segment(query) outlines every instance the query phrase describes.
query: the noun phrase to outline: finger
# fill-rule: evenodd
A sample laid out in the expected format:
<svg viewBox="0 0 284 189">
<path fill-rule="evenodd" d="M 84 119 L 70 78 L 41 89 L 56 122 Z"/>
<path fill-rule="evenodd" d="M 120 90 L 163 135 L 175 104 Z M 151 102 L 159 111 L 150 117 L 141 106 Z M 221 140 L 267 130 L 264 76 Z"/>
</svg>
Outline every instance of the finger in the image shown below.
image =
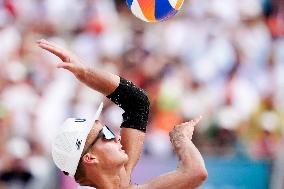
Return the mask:
<svg viewBox="0 0 284 189">
<path fill-rule="evenodd" d="M 57 66 L 57 68 L 74 68 L 74 65 L 67 62 L 62 62 L 64 63 L 59 63 Z"/>
<path fill-rule="evenodd" d="M 37 41 L 37 43 L 38 45 L 43 44 L 56 48 L 62 50 L 62 48 L 58 46 L 57 46 L 54 44 L 44 39 L 41 39 Z"/>
<path fill-rule="evenodd" d="M 199 117 L 194 119 L 193 122 L 196 124 L 200 122 L 202 118 L 201 114 Z"/>
<path fill-rule="evenodd" d="M 44 39 L 39 39 L 41 40 L 38 40 L 35 42 L 39 44 L 42 43 L 48 44 L 49 42 L 48 41 Z"/>
<path fill-rule="evenodd" d="M 38 45 L 39 47 L 48 51 L 57 56 L 64 62 L 68 62 L 69 60 L 69 55 L 65 52 L 59 49 L 48 44 L 43 43 L 39 43 Z"/>
<path fill-rule="evenodd" d="M 44 44 L 54 48 L 55 49 L 56 49 L 67 55 L 68 55 L 71 53 L 55 43 L 51 42 L 48 41 L 44 39 L 41 39 L 36 42 L 39 44 Z"/>
<path fill-rule="evenodd" d="M 202 116 L 199 116 L 199 117 L 189 121 L 181 124 L 182 125 L 190 125 L 194 126 L 198 124 L 202 118 Z"/>
<path fill-rule="evenodd" d="M 62 51 L 66 51 L 67 53 L 67 51 L 63 49 L 63 48 L 56 44 L 52 42 L 50 42 L 44 39 L 41 39 L 36 42 L 39 44 L 45 44 L 53 47 L 61 50 Z"/>
<path fill-rule="evenodd" d="M 72 72 L 73 74 L 74 69 L 74 65 L 69 63 L 63 62 L 65 63 L 59 63 L 57 66 L 57 68 L 61 68 L 66 69 Z"/>
</svg>

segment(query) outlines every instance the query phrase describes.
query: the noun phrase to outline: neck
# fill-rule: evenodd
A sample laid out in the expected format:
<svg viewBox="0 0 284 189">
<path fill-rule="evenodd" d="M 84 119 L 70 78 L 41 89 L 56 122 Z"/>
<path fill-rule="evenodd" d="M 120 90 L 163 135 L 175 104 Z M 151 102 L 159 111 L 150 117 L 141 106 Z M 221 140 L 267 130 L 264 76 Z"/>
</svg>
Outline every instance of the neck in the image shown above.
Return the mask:
<svg viewBox="0 0 284 189">
<path fill-rule="evenodd" d="M 113 169 L 109 171 L 103 170 L 99 171 L 95 171 L 99 173 L 100 174 L 86 174 L 89 175 L 89 176 L 84 184 L 85 186 L 89 186 L 94 187 L 97 189 L 118 189 L 125 186 L 130 183 L 126 183 L 125 174 L 125 170 L 124 166 L 122 166 L 117 169 Z"/>
<path fill-rule="evenodd" d="M 119 175 L 102 175 L 100 179 L 100 183 L 99 181 L 97 185 L 96 183 L 96 188 L 99 189 L 119 189 L 120 187 L 120 179 Z"/>
</svg>

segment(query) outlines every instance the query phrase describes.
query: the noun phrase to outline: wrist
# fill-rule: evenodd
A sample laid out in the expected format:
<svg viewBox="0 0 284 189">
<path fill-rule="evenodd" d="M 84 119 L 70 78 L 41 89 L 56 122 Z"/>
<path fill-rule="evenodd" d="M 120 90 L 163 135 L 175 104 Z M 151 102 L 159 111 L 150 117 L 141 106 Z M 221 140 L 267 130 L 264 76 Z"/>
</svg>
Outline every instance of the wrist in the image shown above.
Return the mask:
<svg viewBox="0 0 284 189">
<path fill-rule="evenodd" d="M 170 133 L 170 140 L 173 146 L 178 149 L 183 147 L 185 145 L 190 145 L 191 140 L 190 139 L 185 133 L 181 132 L 172 132 L 174 133 Z"/>
<path fill-rule="evenodd" d="M 86 68 L 83 67 L 79 68 L 75 75 L 77 79 L 84 83 L 88 82 L 87 81 L 86 79 L 88 78 L 89 73 L 91 73 L 91 72 L 90 68 Z"/>
<path fill-rule="evenodd" d="M 169 133 L 170 139 L 170 140 L 174 142 L 174 141 L 186 139 L 187 137 L 186 133 L 184 132 L 179 131 L 174 129 L 175 130 L 173 130 Z"/>
</svg>

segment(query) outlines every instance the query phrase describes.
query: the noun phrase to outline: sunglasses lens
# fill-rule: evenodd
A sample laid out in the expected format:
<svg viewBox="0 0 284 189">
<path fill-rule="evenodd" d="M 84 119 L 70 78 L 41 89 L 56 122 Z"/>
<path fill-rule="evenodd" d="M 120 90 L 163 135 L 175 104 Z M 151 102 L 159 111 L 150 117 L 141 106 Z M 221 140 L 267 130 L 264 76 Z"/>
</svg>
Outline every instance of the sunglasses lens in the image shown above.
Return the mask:
<svg viewBox="0 0 284 189">
<path fill-rule="evenodd" d="M 115 136 L 112 131 L 107 128 L 108 127 L 103 127 L 103 131 L 102 131 L 104 135 L 104 138 L 107 140 L 115 139 Z"/>
</svg>

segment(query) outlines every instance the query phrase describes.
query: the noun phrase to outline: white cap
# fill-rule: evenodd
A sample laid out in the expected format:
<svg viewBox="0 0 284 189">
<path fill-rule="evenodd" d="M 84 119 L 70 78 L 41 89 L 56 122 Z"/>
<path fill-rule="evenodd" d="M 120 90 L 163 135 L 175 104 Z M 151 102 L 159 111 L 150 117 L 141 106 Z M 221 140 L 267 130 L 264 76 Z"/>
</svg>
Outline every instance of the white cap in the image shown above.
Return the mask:
<svg viewBox="0 0 284 189">
<path fill-rule="evenodd" d="M 74 118 L 68 118 L 66 119 L 56 135 L 52 145 L 52 156 L 53 160 L 58 168 L 62 171 L 67 172 L 69 176 L 73 176 L 74 177 L 84 148 L 87 137 L 94 123 L 99 117 L 101 113 L 103 107 L 103 103 L 101 103 L 96 113 L 94 118 L 91 120 L 82 119 Z"/>
</svg>

